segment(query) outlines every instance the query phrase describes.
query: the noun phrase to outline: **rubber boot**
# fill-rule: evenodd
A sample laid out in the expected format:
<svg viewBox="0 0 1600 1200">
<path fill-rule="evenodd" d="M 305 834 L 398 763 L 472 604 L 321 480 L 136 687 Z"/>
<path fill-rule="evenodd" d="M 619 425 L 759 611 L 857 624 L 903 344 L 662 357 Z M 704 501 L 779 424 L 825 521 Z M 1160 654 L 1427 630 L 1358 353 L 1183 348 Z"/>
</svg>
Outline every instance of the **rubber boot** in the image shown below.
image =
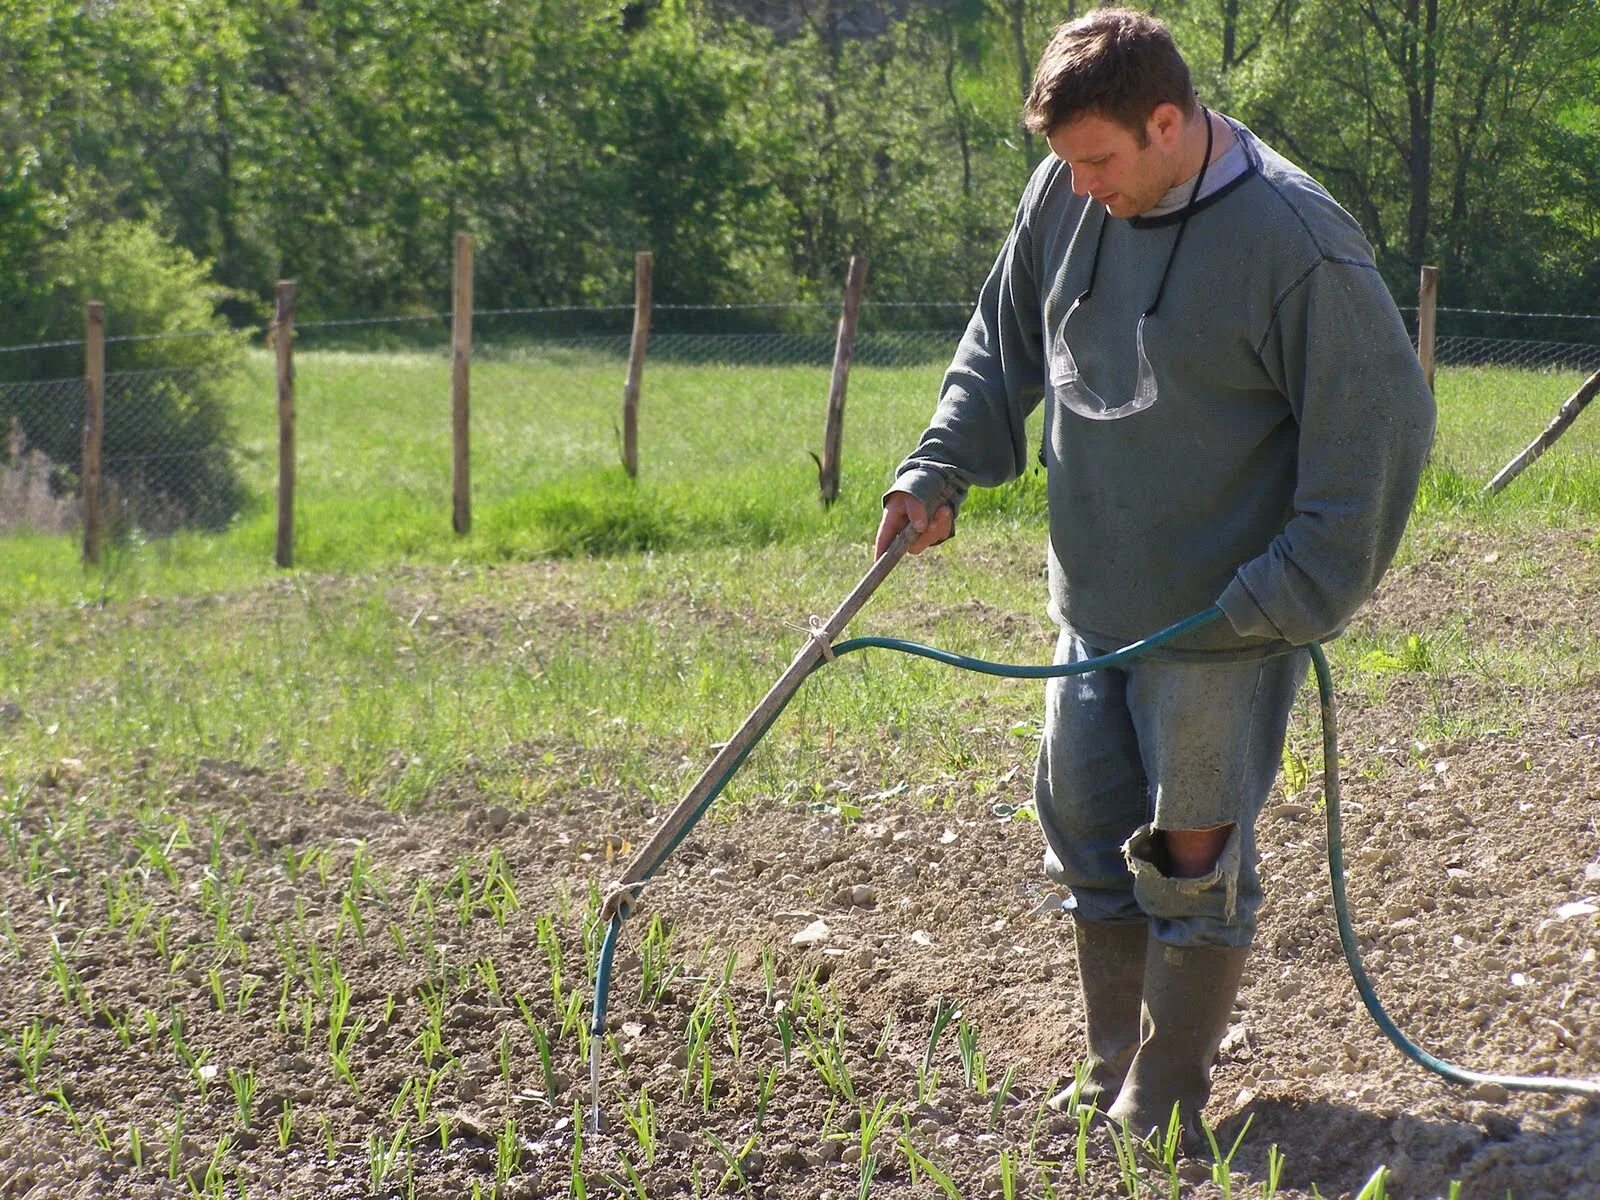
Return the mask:
<svg viewBox="0 0 1600 1200">
<path fill-rule="evenodd" d="M 1175 1102 L 1178 1106 L 1183 1129 L 1183 1147 L 1191 1154 L 1209 1149 L 1199 1118 L 1210 1093 L 1210 1070 L 1227 1027 L 1250 948 L 1246 947 L 1177 947 L 1150 940 L 1144 974 L 1140 1040 L 1124 1084 L 1107 1115 L 1141 1139 L 1165 1136 Z"/>
<path fill-rule="evenodd" d="M 1079 1104 L 1105 1109 L 1121 1088 L 1139 1041 L 1141 1002 L 1148 943 L 1148 921 L 1119 924 L 1074 920 L 1075 940 L 1086 1029 L 1087 1050 L 1081 1089 L 1075 1084 L 1050 1098 L 1047 1105 L 1055 1112 L 1072 1112 Z"/>
</svg>

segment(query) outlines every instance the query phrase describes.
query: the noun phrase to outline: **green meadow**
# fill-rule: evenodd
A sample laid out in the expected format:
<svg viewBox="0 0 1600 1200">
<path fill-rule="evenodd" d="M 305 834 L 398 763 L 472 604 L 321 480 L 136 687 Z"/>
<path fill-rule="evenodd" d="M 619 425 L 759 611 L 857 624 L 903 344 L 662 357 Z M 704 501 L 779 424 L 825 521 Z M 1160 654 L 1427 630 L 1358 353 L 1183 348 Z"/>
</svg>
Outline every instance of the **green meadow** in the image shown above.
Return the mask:
<svg viewBox="0 0 1600 1200">
<path fill-rule="evenodd" d="M 232 390 L 243 469 L 255 502 L 226 533 L 117 541 L 89 571 L 64 536 L 0 539 L 0 696 L 23 713 L 0 738 L 0 775 L 22 776 L 65 757 L 108 766 L 145 759 L 179 771 L 207 756 L 300 770 L 408 805 L 469 763 L 486 784 L 525 804 L 548 785 L 507 764 L 506 748 L 536 738 L 582 746 L 603 778 L 670 799 L 706 745 L 727 734 L 792 656 L 808 614 L 829 612 L 864 570 L 881 488 L 931 411 L 941 365 L 857 369 L 851 375 L 841 501 L 823 509 L 810 450 L 820 450 L 828 374 L 824 368 L 650 364 L 645 373 L 637 482 L 617 467 L 622 363 L 579 351 L 507 354 L 475 364 L 472 380 L 474 525 L 465 538 L 450 532 L 448 361 L 438 354 L 320 352 L 299 355 L 296 568 L 273 567 L 276 428 L 271 360 L 256 353 Z M 1439 374 L 1440 432 L 1401 563 L 1467 535 L 1491 535 L 1533 588 L 1545 569 L 1537 551 L 1553 528 L 1593 558 L 1600 513 L 1600 422 L 1583 420 L 1501 497 L 1481 499 L 1480 486 L 1540 429 L 1581 379 L 1576 373 L 1448 369 Z M 957 540 L 899 571 L 859 617 L 856 627 L 1016 661 L 1041 661 L 1051 645 L 1042 603 L 1043 486 L 1040 472 L 969 501 Z M 987 712 L 994 730 L 1032 731 L 1036 690 L 871 654 L 813 683 L 792 710 L 788 756 L 756 755 L 740 789 L 791 793 L 810 785 L 825 749 L 840 741 L 867 749 L 910 728 L 928 731 L 935 755 L 960 766 L 975 751 L 949 733 L 951 709 Z M 1457 672 L 1555 687 L 1595 665 L 1595 641 L 1566 626 L 1520 638 L 1512 650 L 1474 644 L 1460 612 L 1415 612 L 1361 623 L 1332 648 L 1340 679 L 1376 698 L 1397 675 L 1444 679 Z"/>
</svg>

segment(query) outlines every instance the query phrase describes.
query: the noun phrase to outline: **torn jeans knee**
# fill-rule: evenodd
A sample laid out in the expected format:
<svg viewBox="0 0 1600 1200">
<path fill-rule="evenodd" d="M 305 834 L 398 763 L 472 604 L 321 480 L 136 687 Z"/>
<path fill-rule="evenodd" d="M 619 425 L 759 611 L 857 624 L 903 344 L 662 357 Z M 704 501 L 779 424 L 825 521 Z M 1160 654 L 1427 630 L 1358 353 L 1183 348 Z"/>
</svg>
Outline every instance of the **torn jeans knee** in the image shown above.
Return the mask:
<svg viewBox="0 0 1600 1200">
<path fill-rule="evenodd" d="M 1241 916 L 1253 923 L 1253 913 L 1240 914 L 1239 887 L 1241 873 L 1242 833 L 1239 824 L 1234 824 L 1212 870 L 1197 877 L 1175 877 L 1164 867 L 1165 854 L 1157 836 L 1160 832 L 1152 823 L 1140 826 L 1124 844 L 1123 854 L 1134 881 L 1134 895 L 1141 909 L 1154 920 L 1194 926 L 1208 926 L 1215 930 L 1239 925 Z M 1246 944 L 1249 931 L 1243 931 Z"/>
</svg>

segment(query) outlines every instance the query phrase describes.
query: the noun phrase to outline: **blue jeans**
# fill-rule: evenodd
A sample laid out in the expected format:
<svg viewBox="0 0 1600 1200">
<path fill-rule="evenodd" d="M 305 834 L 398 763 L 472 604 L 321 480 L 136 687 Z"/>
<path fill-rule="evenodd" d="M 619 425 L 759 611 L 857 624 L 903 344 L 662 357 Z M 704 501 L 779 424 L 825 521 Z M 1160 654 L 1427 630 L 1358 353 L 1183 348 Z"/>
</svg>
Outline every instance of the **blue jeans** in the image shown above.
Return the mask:
<svg viewBox="0 0 1600 1200">
<path fill-rule="evenodd" d="M 1280 766 L 1289 713 L 1309 667 L 1309 655 L 1304 651 L 1239 662 L 1142 660 L 1047 682 L 1044 732 L 1035 775 L 1036 807 L 1045 838 L 1045 872 L 1071 890 L 1080 920 L 1116 922 L 1147 920 L 1156 939 L 1172 945 L 1249 946 L 1261 898 L 1254 827 Z M 1210 829 L 1231 826 L 1222 854 L 1212 872 L 1195 878 L 1174 877 L 1164 863 L 1159 831 Z M 1055 662 L 1079 662 L 1105 653 L 1064 628 L 1057 645 Z"/>
</svg>

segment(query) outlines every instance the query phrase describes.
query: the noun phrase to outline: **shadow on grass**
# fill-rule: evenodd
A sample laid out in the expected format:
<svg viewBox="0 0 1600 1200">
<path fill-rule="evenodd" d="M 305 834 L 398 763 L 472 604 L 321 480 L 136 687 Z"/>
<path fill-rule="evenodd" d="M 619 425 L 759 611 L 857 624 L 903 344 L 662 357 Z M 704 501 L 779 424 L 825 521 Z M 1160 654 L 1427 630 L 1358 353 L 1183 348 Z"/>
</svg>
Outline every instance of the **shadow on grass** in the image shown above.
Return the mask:
<svg viewBox="0 0 1600 1200">
<path fill-rule="evenodd" d="M 574 476 L 484 508 L 478 524 L 489 558 L 597 556 L 662 551 L 709 546 L 764 546 L 828 530 L 853 531 L 865 540 L 877 525 L 879 494 L 859 488 L 825 511 L 816 497 L 787 486 L 767 486 L 761 478 L 739 477 L 706 484 L 639 482 L 618 468 Z M 976 494 L 966 511 L 978 518 L 1036 516 L 1044 512 L 1043 478 L 1041 474 Z"/>
</svg>

